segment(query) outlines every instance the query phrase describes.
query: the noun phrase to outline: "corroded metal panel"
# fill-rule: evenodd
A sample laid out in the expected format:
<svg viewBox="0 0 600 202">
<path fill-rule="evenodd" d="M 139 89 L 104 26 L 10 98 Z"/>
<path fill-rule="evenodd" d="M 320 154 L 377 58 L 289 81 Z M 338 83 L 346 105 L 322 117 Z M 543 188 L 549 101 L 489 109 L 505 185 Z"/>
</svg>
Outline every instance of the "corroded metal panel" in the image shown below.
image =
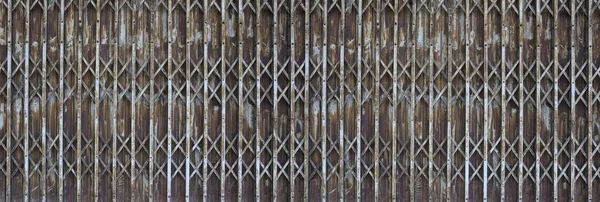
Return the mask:
<svg viewBox="0 0 600 202">
<path fill-rule="evenodd" d="M 600 0 L 183 0 L 0 0 L 0 198 L 4 201 L 392 201 L 565 201 L 598 201 L 600 179 Z"/>
</svg>

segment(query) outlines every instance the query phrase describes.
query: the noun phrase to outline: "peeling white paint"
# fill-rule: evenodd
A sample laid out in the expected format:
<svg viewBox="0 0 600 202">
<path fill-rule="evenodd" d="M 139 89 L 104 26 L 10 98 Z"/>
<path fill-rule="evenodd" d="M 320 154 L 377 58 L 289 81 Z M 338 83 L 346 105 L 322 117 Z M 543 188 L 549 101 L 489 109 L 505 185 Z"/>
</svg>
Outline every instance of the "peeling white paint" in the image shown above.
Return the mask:
<svg viewBox="0 0 600 202">
<path fill-rule="evenodd" d="M 435 38 L 437 38 L 435 46 L 435 52 L 439 52 L 441 50 L 442 44 L 442 38 L 444 37 L 439 36 L 437 37 Z"/>
<path fill-rule="evenodd" d="M 254 118 L 255 114 L 253 108 L 249 102 L 246 102 L 244 105 L 244 115 L 247 123 L 249 127 L 254 128 Z"/>
<path fill-rule="evenodd" d="M 3 38 L 5 37 L 1 37 L 0 40 L 0 45 L 6 45 L 7 43 L 5 39 Z M 5 36 L 4 29 L 3 27 L 0 27 L 0 36 Z"/>
<path fill-rule="evenodd" d="M 13 103 L 13 108 L 16 113 L 20 113 L 22 109 L 22 104 L 20 96 L 18 99 L 17 97 Z"/>
<path fill-rule="evenodd" d="M 127 34 L 126 29 L 126 23 L 122 22 L 121 23 L 119 34 L 119 42 L 122 43 L 126 43 L 126 37 L 127 39 L 126 34 Z"/>
<path fill-rule="evenodd" d="M 500 44 L 501 41 L 499 40 L 501 40 L 500 36 L 496 33 L 495 33 L 492 38 L 492 42 L 495 44 Z"/>
<path fill-rule="evenodd" d="M 417 43 L 420 46 L 422 46 L 424 42 L 424 30 L 423 26 L 419 26 L 418 30 Z"/>
<path fill-rule="evenodd" d="M 33 99 L 30 103 L 30 108 L 32 112 L 37 113 L 39 110 L 39 100 L 37 99 Z"/>
<path fill-rule="evenodd" d="M 547 40 L 551 40 L 552 38 L 551 26 L 546 26 L 545 33 L 545 39 Z M 550 19 L 547 21 L 549 21 L 548 25 L 552 24 L 550 23 Z"/>
<path fill-rule="evenodd" d="M 108 35 L 106 29 L 103 29 L 101 35 L 102 40 L 101 43 L 105 45 L 108 44 Z"/>
<path fill-rule="evenodd" d="M 144 32 L 143 32 L 139 34 L 139 36 L 137 44 L 137 49 L 142 49 L 145 41 L 144 42 L 145 36 Z"/>
<path fill-rule="evenodd" d="M 338 106 L 336 102 L 330 102 L 328 106 L 327 105 L 327 110 L 329 114 L 337 114 L 337 106 Z"/>
<path fill-rule="evenodd" d="M 197 31 L 194 36 L 194 40 L 197 41 L 202 41 L 202 32 L 198 31 Z"/>
<path fill-rule="evenodd" d="M 254 28 L 253 30 L 254 25 L 255 24 L 251 22 L 249 23 L 248 24 L 248 25 L 246 29 L 246 33 L 248 37 L 253 37 L 255 33 L 254 32 Z"/>
<path fill-rule="evenodd" d="M 544 122 L 544 127 L 545 125 L 546 130 L 551 130 L 550 116 L 553 116 L 552 110 L 549 107 L 545 106 L 543 107 L 542 108 L 542 118 Z"/>
<path fill-rule="evenodd" d="M 316 116 L 320 111 L 320 102 L 316 101 L 312 101 L 311 108 L 312 114 Z"/>
<path fill-rule="evenodd" d="M 0 130 L 4 128 L 5 117 L 5 113 L 4 108 L 5 110 L 5 105 L 6 104 L 2 103 L 0 105 Z"/>
<path fill-rule="evenodd" d="M 533 30 L 532 28 L 533 24 L 530 18 L 529 20 L 527 20 L 525 24 L 525 29 L 524 27 L 525 31 L 524 36 L 526 39 L 533 40 L 534 36 L 534 35 L 532 31 Z"/>
<path fill-rule="evenodd" d="M 210 42 L 212 41 L 212 28 L 210 24 L 208 24 L 206 25 L 207 33 L 205 33 L 206 35 L 207 41 Z"/>
<path fill-rule="evenodd" d="M 229 18 L 229 20 L 227 22 L 227 35 L 230 37 L 235 37 L 236 31 L 234 28 L 235 28 L 233 18 Z"/>
</svg>

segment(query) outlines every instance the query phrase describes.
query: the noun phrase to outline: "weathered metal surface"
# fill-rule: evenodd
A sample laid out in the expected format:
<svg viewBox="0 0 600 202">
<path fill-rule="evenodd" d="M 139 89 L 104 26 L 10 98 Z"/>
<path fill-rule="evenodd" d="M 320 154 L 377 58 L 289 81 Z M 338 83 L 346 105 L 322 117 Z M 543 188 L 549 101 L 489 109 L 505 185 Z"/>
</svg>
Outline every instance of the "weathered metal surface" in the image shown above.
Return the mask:
<svg viewBox="0 0 600 202">
<path fill-rule="evenodd" d="M 600 0 L 380 0 L 0 0 L 0 198 L 4 201 L 338 201 L 518 201 L 599 201 L 600 191 Z"/>
</svg>

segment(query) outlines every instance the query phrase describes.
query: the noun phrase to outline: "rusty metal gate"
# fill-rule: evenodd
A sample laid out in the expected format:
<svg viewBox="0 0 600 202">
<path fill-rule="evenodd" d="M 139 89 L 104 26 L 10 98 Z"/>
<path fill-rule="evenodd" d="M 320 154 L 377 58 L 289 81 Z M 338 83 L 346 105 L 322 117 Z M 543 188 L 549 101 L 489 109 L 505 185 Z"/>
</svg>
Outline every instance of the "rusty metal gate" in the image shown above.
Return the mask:
<svg viewBox="0 0 600 202">
<path fill-rule="evenodd" d="M 0 200 L 11 201 L 291 201 L 345 200 L 350 201 L 480 201 L 486 200 L 599 201 L 600 197 L 600 0 L 591 0 L 211 0 L 0 0 Z"/>
</svg>

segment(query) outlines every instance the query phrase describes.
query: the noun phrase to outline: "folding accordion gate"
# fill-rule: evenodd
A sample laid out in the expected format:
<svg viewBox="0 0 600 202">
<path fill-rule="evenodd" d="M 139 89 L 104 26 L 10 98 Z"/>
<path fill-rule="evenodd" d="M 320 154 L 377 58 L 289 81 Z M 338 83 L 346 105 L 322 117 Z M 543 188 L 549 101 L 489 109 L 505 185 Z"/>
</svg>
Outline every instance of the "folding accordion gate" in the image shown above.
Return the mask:
<svg viewBox="0 0 600 202">
<path fill-rule="evenodd" d="M 600 0 L 197 0 L 0 0 L 0 201 L 200 201 L 448 201 L 485 200 L 600 201 Z"/>
</svg>

